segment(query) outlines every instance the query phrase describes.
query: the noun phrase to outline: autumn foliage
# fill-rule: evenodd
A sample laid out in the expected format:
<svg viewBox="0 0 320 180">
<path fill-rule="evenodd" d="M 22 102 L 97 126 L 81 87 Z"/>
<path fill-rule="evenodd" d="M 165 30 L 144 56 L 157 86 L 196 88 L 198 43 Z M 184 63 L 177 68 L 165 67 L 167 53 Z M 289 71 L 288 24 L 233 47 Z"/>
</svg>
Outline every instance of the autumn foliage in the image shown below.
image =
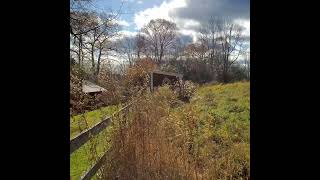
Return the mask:
<svg viewBox="0 0 320 180">
<path fill-rule="evenodd" d="M 124 86 L 128 93 L 133 92 L 142 88 L 145 88 L 149 83 L 149 76 L 150 72 L 151 72 L 157 68 L 157 66 L 155 62 L 150 58 L 143 58 L 145 59 L 138 60 L 135 65 L 134 65 L 126 70 L 125 78 L 124 79 Z"/>
</svg>

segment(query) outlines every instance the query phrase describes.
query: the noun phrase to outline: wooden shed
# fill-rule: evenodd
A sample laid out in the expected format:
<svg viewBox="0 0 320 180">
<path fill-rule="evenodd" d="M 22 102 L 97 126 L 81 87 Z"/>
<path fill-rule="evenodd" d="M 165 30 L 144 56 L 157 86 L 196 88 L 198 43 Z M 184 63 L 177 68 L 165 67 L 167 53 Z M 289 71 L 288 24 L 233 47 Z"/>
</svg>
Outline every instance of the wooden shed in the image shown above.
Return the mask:
<svg viewBox="0 0 320 180">
<path fill-rule="evenodd" d="M 100 94 L 102 92 L 107 90 L 105 89 L 102 87 L 101 87 L 94 83 L 86 80 L 83 80 L 82 85 L 82 91 L 85 93 L 92 95 Z"/>
<path fill-rule="evenodd" d="M 180 80 L 182 80 L 183 75 L 181 74 L 174 73 L 161 71 L 152 71 L 150 77 L 150 90 L 153 91 L 155 86 L 156 87 L 161 86 L 165 84 L 173 85 L 176 82 Z"/>
</svg>

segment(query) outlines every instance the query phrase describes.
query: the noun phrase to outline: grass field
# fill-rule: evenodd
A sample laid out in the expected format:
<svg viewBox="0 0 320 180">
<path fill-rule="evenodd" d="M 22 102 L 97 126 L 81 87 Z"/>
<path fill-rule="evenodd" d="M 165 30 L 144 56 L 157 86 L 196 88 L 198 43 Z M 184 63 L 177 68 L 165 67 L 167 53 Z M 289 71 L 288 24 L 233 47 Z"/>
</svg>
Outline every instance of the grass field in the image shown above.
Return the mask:
<svg viewBox="0 0 320 180">
<path fill-rule="evenodd" d="M 200 87 L 190 103 L 183 106 L 176 112 L 181 121 L 185 121 L 186 117 L 192 117 L 196 120 L 197 128 L 193 135 L 193 141 L 198 149 L 197 154 L 199 162 L 207 167 L 211 167 L 208 172 L 210 177 L 226 179 L 232 178 L 239 179 L 245 178 L 249 176 L 250 168 L 250 101 L 250 82 L 239 82 L 235 83 L 222 85 L 213 85 Z"/>
<path fill-rule="evenodd" d="M 104 107 L 100 109 L 92 111 L 82 114 L 72 117 L 71 116 L 70 123 L 70 137 L 73 138 L 73 137 L 81 132 L 81 130 L 92 127 L 92 126 L 101 121 L 104 117 L 112 115 L 112 114 L 118 110 L 119 110 L 119 106 L 107 106 L 109 107 Z"/>
</svg>

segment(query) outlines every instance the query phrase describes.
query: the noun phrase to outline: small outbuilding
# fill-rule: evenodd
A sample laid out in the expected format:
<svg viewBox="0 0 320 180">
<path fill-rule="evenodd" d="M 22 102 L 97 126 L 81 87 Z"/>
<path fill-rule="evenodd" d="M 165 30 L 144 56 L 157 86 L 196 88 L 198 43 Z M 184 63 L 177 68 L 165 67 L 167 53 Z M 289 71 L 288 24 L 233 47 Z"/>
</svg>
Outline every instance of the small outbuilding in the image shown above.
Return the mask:
<svg viewBox="0 0 320 180">
<path fill-rule="evenodd" d="M 82 85 L 82 90 L 83 92 L 93 96 L 97 94 L 99 94 L 103 92 L 104 91 L 106 91 L 106 89 L 102 88 L 104 87 L 99 86 L 96 84 L 92 82 L 85 80 L 83 80 Z"/>
<path fill-rule="evenodd" d="M 165 84 L 173 85 L 180 80 L 182 80 L 183 75 L 181 74 L 174 73 L 161 71 L 152 71 L 150 77 L 150 90 L 153 91 L 155 87 L 161 86 Z"/>
</svg>

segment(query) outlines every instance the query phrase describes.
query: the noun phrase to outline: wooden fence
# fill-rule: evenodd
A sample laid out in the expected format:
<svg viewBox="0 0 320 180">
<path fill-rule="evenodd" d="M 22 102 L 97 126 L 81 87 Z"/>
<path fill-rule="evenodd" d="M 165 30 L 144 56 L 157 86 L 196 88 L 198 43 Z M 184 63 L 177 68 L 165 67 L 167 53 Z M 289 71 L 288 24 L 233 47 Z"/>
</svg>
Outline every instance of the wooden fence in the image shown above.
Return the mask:
<svg viewBox="0 0 320 180">
<path fill-rule="evenodd" d="M 70 155 L 85 144 L 87 142 L 91 139 L 95 137 L 107 127 L 111 124 L 113 118 L 119 116 L 122 112 L 124 116 L 128 115 L 128 111 L 129 112 L 132 105 L 132 103 L 130 103 L 122 108 L 111 116 L 106 118 L 92 127 L 84 131 L 72 139 L 70 141 Z M 81 179 L 85 180 L 90 179 L 94 176 L 103 164 L 107 156 L 108 152 L 109 151 L 107 151 L 97 161 L 86 173 L 81 176 Z"/>
</svg>

